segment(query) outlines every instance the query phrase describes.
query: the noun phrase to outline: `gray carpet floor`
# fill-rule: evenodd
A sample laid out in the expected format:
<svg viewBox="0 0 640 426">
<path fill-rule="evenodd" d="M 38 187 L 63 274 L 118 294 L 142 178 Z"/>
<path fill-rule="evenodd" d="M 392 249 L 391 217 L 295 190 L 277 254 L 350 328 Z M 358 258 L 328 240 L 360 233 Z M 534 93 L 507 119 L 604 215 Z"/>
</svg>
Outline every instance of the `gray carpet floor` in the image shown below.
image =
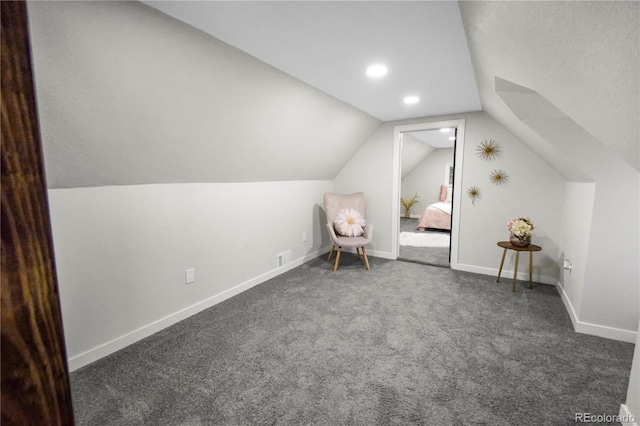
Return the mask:
<svg viewBox="0 0 640 426">
<path fill-rule="evenodd" d="M 449 247 L 422 247 L 400 246 L 398 260 L 425 264 L 435 266 L 450 267 L 449 256 Z M 400 218 L 400 232 L 433 233 L 442 233 L 442 231 L 437 231 L 431 230 L 421 231 L 417 230 L 418 218 Z"/>
<path fill-rule="evenodd" d="M 495 284 L 495 278 L 413 263 L 370 258 L 371 270 L 366 271 L 362 262 L 346 252 L 337 273 L 322 256 L 70 374 L 77 425 L 524 425 L 570 425 L 576 412 L 617 414 L 625 399 L 634 345 L 575 333 L 555 287 L 518 282 L 517 293 L 511 293 L 511 281 Z"/>
</svg>

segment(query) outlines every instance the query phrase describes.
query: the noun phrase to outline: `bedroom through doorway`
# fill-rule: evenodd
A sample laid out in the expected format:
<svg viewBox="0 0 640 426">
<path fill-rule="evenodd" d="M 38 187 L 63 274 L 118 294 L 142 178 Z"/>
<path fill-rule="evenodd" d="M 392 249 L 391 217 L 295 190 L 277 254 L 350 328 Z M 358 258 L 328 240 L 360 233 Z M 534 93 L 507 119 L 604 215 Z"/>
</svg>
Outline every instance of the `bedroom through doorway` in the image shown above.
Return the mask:
<svg viewBox="0 0 640 426">
<path fill-rule="evenodd" d="M 435 129 L 402 132 L 402 148 L 400 170 L 401 211 L 398 238 L 399 249 L 398 260 L 421 263 L 443 267 L 450 267 L 451 234 L 455 154 L 456 128 L 443 127 Z"/>
<path fill-rule="evenodd" d="M 465 141 L 466 119 L 451 119 L 447 120 L 398 125 L 394 127 L 392 186 L 391 237 L 392 258 L 396 259 L 459 269 L 459 233 L 462 179 L 463 157 Z M 403 230 L 416 234 L 420 231 L 417 225 L 424 210 L 432 204 L 439 202 L 443 196 L 446 203 L 448 192 L 438 192 L 438 184 L 441 190 L 445 183 L 452 182 L 450 194 L 451 201 L 450 230 L 436 228 L 424 230 L 436 236 L 432 239 L 440 239 L 439 243 L 429 242 L 428 245 L 445 245 L 446 238 L 450 237 L 448 247 L 440 248 L 439 254 L 431 257 L 415 243 L 410 246 L 403 240 L 401 256 L 400 236 Z M 428 189 L 421 194 L 420 189 L 407 187 L 407 180 L 402 186 L 403 174 L 405 178 L 415 169 L 433 152 L 439 149 L 415 138 L 425 131 L 432 131 L 431 136 L 438 134 L 454 145 L 445 147 L 454 151 L 450 164 L 442 165 L 438 174 L 440 180 L 435 189 Z M 411 210 L 409 219 L 415 219 L 415 224 L 408 220 L 404 220 L 405 210 L 401 203 L 401 198 L 409 198 L 418 195 L 420 203 Z M 432 170 L 438 170 L 439 166 L 433 166 Z"/>
</svg>

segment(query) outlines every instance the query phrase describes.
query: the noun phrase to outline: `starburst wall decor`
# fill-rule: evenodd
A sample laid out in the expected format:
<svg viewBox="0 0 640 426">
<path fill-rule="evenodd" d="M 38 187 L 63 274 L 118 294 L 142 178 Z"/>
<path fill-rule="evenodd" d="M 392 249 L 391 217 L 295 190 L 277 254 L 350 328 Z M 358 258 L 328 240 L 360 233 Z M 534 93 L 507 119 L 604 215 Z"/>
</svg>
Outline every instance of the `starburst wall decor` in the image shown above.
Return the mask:
<svg viewBox="0 0 640 426">
<path fill-rule="evenodd" d="M 500 156 L 502 152 L 501 147 L 495 140 L 491 139 L 482 141 L 480 145 L 477 148 L 477 153 L 480 157 L 482 159 L 486 161 L 490 161 Z"/>
<path fill-rule="evenodd" d="M 474 186 L 471 186 L 467 191 L 467 196 L 471 199 L 472 205 L 476 206 L 475 205 L 475 203 L 480 197 L 480 191 L 478 187 Z"/>
<path fill-rule="evenodd" d="M 490 180 L 493 184 L 500 185 L 509 182 L 509 178 L 506 172 L 505 172 L 501 170 L 494 170 L 490 175 Z"/>
</svg>

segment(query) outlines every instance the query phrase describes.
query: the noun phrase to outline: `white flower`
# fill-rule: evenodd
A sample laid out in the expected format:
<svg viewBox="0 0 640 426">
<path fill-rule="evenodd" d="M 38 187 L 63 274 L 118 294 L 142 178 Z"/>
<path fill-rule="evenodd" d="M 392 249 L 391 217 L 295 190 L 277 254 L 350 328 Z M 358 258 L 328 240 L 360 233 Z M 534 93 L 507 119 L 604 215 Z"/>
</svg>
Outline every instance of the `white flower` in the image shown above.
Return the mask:
<svg viewBox="0 0 640 426">
<path fill-rule="evenodd" d="M 334 221 L 334 227 L 338 234 L 350 237 L 354 237 L 362 235 L 366 221 L 357 210 L 346 208 L 339 212 Z"/>
<path fill-rule="evenodd" d="M 507 226 L 509 230 L 515 235 L 520 238 L 527 237 L 531 235 L 531 231 L 535 229 L 534 225 L 530 218 L 526 217 L 522 217 L 518 218 L 513 218 L 509 220 Z"/>
</svg>

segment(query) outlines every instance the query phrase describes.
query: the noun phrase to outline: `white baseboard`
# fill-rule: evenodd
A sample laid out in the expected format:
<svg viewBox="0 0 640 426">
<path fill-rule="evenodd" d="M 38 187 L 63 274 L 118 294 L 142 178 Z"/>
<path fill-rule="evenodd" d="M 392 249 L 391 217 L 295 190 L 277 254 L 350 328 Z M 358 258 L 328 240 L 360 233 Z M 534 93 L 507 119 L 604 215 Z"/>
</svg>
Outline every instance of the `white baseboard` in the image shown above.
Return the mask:
<svg viewBox="0 0 640 426">
<path fill-rule="evenodd" d="M 187 307 L 103 344 L 68 359 L 69 370 L 74 371 L 126 347 L 172 325 L 245 291 L 268 280 L 284 273 L 323 254 L 323 249 L 306 255 L 287 264 L 280 268 L 276 268 L 250 280 L 237 285 L 218 294 Z"/>
<path fill-rule="evenodd" d="M 575 331 L 579 333 L 597 336 L 630 343 L 636 343 L 637 331 L 622 329 L 596 324 L 580 321 L 572 304 L 562 285 L 558 282 L 556 282 L 556 287 L 566 308 L 572 322 Z"/>
<path fill-rule="evenodd" d="M 498 269 L 477 266 L 457 263 L 452 262 L 451 267 L 452 269 L 492 276 L 497 277 L 498 273 Z M 558 278 L 538 275 L 534 273 L 533 276 L 533 281 L 537 283 L 541 283 L 555 286 Z M 512 281 L 514 270 L 507 270 L 503 269 L 501 275 L 501 281 Z M 517 280 L 529 281 L 529 276 L 528 272 L 519 272 L 517 276 Z"/>
<path fill-rule="evenodd" d="M 274 269 L 204 300 L 171 314 L 110 341 L 68 359 L 69 370 L 74 371 L 126 347 L 155 333 L 247 290 L 253 287 L 329 252 L 330 246 L 310 253 L 279 268 Z M 571 302 L 556 279 L 552 284 L 549 277 L 534 277 L 534 281 L 546 284 L 556 285 L 570 317 L 576 332 L 598 336 L 631 343 L 635 343 L 637 332 L 588 323 L 579 321 Z M 460 264 L 452 265 L 453 269 L 493 276 L 497 276 L 497 269 Z M 367 251 L 371 256 L 395 260 L 391 253 L 373 250 Z M 502 277 L 506 279 L 513 276 L 513 272 L 503 271 Z M 517 274 L 519 279 L 528 280 L 528 272 L 521 275 Z M 355 249 L 349 250 L 355 253 Z"/>
<path fill-rule="evenodd" d="M 390 252 L 385 252 L 374 250 L 369 250 L 366 252 L 372 256 L 391 260 L 396 260 Z"/>
<path fill-rule="evenodd" d="M 564 289 L 559 281 L 556 284 L 556 288 L 561 297 L 561 298 L 570 317 L 573 326 L 575 331 L 578 322 L 579 322 L 577 314 L 569 298 Z"/>
<path fill-rule="evenodd" d="M 622 329 L 580 321 L 572 304 L 556 277 L 540 276 L 534 274 L 533 279 L 534 282 L 552 285 L 556 287 L 568 312 L 573 325 L 574 330 L 579 333 L 597 336 L 630 343 L 636 343 L 637 331 Z M 451 263 L 452 269 L 492 276 L 497 277 L 498 269 L 482 267 L 472 265 L 458 264 Z M 513 271 L 503 270 L 501 276 L 501 280 L 508 282 L 512 281 L 513 277 Z M 519 272 L 517 276 L 519 280 L 529 281 L 528 272 L 521 273 Z"/>
<path fill-rule="evenodd" d="M 619 414 L 622 426 L 640 426 L 638 422 L 640 419 L 632 414 L 629 410 L 628 408 L 625 404 L 621 404 L 620 410 Z"/>
<path fill-rule="evenodd" d="M 396 259 L 390 252 L 386 252 L 374 250 L 371 250 L 367 249 L 366 251 L 368 256 L 378 257 L 381 258 L 393 260 L 397 260 Z M 354 248 L 348 248 L 346 247 L 342 249 L 343 252 L 356 253 L 356 249 Z M 328 253 L 330 251 L 330 247 L 327 247 L 324 253 Z"/>
</svg>

